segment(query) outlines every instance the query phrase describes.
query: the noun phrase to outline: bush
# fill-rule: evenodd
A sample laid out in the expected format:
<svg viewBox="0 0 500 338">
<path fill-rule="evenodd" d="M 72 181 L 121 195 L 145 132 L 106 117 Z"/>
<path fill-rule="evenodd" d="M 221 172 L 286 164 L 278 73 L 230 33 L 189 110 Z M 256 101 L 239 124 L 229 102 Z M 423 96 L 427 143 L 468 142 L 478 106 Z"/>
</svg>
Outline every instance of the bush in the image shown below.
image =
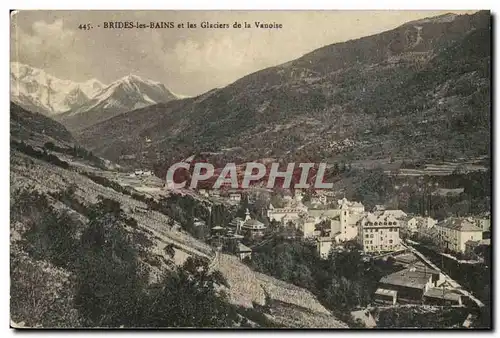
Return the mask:
<svg viewBox="0 0 500 338">
<path fill-rule="evenodd" d="M 56 156 L 48 153 L 44 150 L 42 151 L 34 149 L 32 146 L 23 142 L 18 142 L 14 140 L 11 140 L 11 148 L 18 150 L 29 156 L 42 160 L 46 162 L 51 163 L 64 169 L 69 169 L 69 165 L 66 161 L 61 160 Z"/>
</svg>

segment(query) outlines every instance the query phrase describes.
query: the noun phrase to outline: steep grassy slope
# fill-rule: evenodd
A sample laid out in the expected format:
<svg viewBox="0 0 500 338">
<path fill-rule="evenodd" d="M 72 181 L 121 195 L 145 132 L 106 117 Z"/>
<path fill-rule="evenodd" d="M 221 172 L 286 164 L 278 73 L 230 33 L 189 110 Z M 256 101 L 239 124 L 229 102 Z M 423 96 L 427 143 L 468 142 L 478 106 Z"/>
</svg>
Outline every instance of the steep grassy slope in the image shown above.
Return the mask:
<svg viewBox="0 0 500 338">
<path fill-rule="evenodd" d="M 76 142 L 70 132 L 62 125 L 54 120 L 39 113 L 32 113 L 11 102 L 10 115 L 10 131 L 11 139 L 19 141 L 27 141 L 42 145 L 46 142 L 54 142 L 63 145 L 71 145 Z"/>
<path fill-rule="evenodd" d="M 75 305 L 76 292 L 74 286 L 80 282 L 71 266 L 79 258 L 68 259 L 67 255 L 73 249 L 72 242 L 79 243 L 92 225 L 95 213 L 94 206 L 104 200 L 120 213 L 120 221 L 116 223 L 137 252 L 141 274 L 145 274 L 148 285 L 158 282 L 169 272 L 182 265 L 191 256 L 214 262 L 215 250 L 204 242 L 193 237 L 186 229 L 186 217 L 194 212 L 206 215 L 211 202 L 194 197 L 174 198 L 153 203 L 151 196 L 121 185 L 120 174 L 96 167 L 77 158 L 43 147 L 46 140 L 63 145 L 73 140 L 62 126 L 40 115 L 22 110 L 22 120 L 15 110 L 12 115 L 22 128 L 24 137 L 16 141 L 13 137 L 10 161 L 11 221 L 11 305 L 12 320 L 17 326 L 69 327 L 82 325 L 80 311 Z M 319 312 L 336 327 L 346 326 L 320 305 L 315 297 L 302 289 L 260 274 L 259 280 L 243 281 L 259 289 L 263 283 L 272 292 L 271 297 L 283 301 L 298 294 L 304 297 L 288 300 L 301 308 L 304 315 Z M 289 323 L 259 309 L 253 309 L 253 302 L 247 302 L 245 298 L 255 296 L 237 292 L 239 285 L 230 282 L 228 292 L 234 296 L 229 299 L 233 313 L 255 326 L 278 326 Z M 230 257 L 214 267 L 222 272 L 222 277 L 232 281 L 231 276 L 252 272 L 235 257 Z M 295 322 L 296 326 L 315 327 L 318 323 L 311 319 Z M 108 239 L 102 244 L 103 250 L 107 243 L 115 243 L 114 232 L 103 230 Z M 54 232 L 64 238 L 53 243 Z M 114 255 L 120 255 L 119 251 L 107 258 L 113 261 L 118 260 Z M 112 274 L 115 270 L 103 272 Z M 262 304 L 260 297 L 256 304 Z M 96 282 L 95 288 L 102 287 Z M 185 206 L 188 201 L 191 208 Z M 288 290 L 294 290 L 291 295 Z"/>
</svg>

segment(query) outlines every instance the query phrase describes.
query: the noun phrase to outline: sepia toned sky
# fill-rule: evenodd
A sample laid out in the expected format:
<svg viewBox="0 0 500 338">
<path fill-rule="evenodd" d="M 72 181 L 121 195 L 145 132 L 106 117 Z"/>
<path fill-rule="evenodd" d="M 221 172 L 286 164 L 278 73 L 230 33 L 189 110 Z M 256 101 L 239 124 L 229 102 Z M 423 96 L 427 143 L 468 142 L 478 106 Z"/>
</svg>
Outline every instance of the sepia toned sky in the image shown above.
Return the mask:
<svg viewBox="0 0 500 338">
<path fill-rule="evenodd" d="M 261 69 L 287 62 L 322 46 L 374 34 L 394 28 L 406 22 L 452 12 L 460 14 L 476 12 L 438 11 L 385 11 L 21 11 L 11 16 L 11 61 L 18 61 L 43 69 L 59 78 L 80 81 L 96 78 L 107 84 L 125 75 L 134 74 L 163 83 L 176 94 L 197 95 L 214 88 L 226 86 L 241 77 Z M 145 23 L 152 21 L 162 21 L 180 23 L 195 22 L 199 28 L 191 29 L 186 28 L 160 29 L 110 29 L 97 28 L 98 23 L 102 26 L 105 21 L 131 21 Z M 212 23 L 228 23 L 231 29 L 201 29 L 200 24 L 205 21 Z M 258 29 L 253 26 L 255 21 L 283 24 L 282 29 Z M 234 21 L 250 23 L 252 28 L 232 29 Z M 91 30 L 79 30 L 78 25 L 91 23 L 95 28 Z"/>
</svg>

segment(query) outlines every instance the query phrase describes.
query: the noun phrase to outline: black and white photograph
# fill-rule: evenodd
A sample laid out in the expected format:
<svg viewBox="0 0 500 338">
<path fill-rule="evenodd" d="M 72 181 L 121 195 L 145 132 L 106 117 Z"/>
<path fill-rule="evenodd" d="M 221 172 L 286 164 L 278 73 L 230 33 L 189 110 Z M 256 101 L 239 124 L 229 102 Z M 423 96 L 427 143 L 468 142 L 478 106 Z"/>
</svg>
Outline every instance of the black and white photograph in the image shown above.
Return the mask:
<svg viewBox="0 0 500 338">
<path fill-rule="evenodd" d="M 444 10 L 10 10 L 10 121 L 9 190 L 10 329 L 18 332 L 27 329 L 256 329 L 407 330 L 493 330 L 492 202 L 493 112 L 493 16 L 490 10 Z"/>
</svg>

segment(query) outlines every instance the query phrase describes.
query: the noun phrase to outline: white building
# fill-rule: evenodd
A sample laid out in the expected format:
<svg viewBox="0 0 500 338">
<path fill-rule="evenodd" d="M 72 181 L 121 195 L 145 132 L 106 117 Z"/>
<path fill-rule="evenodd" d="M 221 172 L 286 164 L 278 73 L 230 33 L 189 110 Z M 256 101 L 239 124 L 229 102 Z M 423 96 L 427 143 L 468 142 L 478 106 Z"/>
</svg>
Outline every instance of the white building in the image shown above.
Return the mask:
<svg viewBox="0 0 500 338">
<path fill-rule="evenodd" d="M 138 177 L 147 176 L 152 176 L 153 174 L 151 170 L 135 170 L 133 174 L 129 175 L 132 177 L 133 176 L 140 176 Z"/>
<path fill-rule="evenodd" d="M 434 219 L 430 217 L 426 217 L 417 216 L 413 217 L 407 217 L 406 223 L 401 225 L 407 233 L 411 234 L 418 233 L 422 233 L 429 229 L 433 228 L 437 223 L 437 220 Z"/>
<path fill-rule="evenodd" d="M 241 243 L 238 243 L 237 246 L 236 253 L 240 259 L 241 260 L 245 260 L 243 259 L 247 258 L 251 259 L 252 251 L 252 249 L 248 247 Z"/>
<path fill-rule="evenodd" d="M 475 218 L 475 225 L 482 229 L 483 232 L 488 231 L 490 231 L 491 225 L 490 213 L 485 213 L 484 215 Z"/>
<path fill-rule="evenodd" d="M 358 221 L 359 229 L 358 241 L 361 245 L 364 252 L 386 252 L 399 250 L 402 249 L 400 235 L 400 225 L 398 220 L 392 216 L 387 216 L 370 213 L 365 216 Z"/>
<path fill-rule="evenodd" d="M 319 239 L 318 237 L 316 241 L 317 245 L 317 251 L 319 256 L 323 259 L 327 259 L 335 241 L 336 240 L 330 237 L 320 237 Z"/>
<path fill-rule="evenodd" d="M 316 222 L 314 217 L 307 217 L 301 223 L 300 230 L 302 231 L 304 239 L 305 238 L 312 238 L 316 236 L 316 230 L 315 228 Z"/>
<path fill-rule="evenodd" d="M 355 202 L 351 202 L 344 198 L 337 201 L 337 207 L 333 209 L 312 209 L 308 210 L 308 215 L 315 218 L 317 224 L 322 221 L 330 221 L 331 227 L 330 236 L 336 239 L 336 241 L 341 242 L 354 239 L 358 235 L 357 223 L 365 214 L 363 203 Z"/>
<path fill-rule="evenodd" d="M 341 210 L 339 209 L 309 209 L 308 212 L 308 216 L 316 218 L 315 219 L 317 224 L 318 222 L 330 220 L 337 219 L 337 222 L 339 222 L 339 230 L 340 228 L 340 218 L 339 218 Z"/>
<path fill-rule="evenodd" d="M 328 199 L 326 195 L 324 194 L 316 194 L 316 195 L 311 197 L 311 204 L 315 205 L 320 206 L 328 204 Z"/>
<path fill-rule="evenodd" d="M 340 223 L 340 234 L 335 237 L 340 241 L 346 241 L 354 239 L 358 233 L 358 228 L 357 224 L 360 219 L 365 215 L 365 209 L 362 203 L 358 202 L 351 202 L 344 198 L 338 202 L 340 209 L 340 213 L 339 217 Z M 334 235 L 332 232 L 332 236 Z"/>
<path fill-rule="evenodd" d="M 345 197 L 341 200 L 338 200 L 338 205 L 340 209 L 344 209 L 346 208 L 352 213 L 363 213 L 365 212 L 365 208 L 363 204 L 359 202 L 352 201 L 348 201 Z"/>
<path fill-rule="evenodd" d="M 418 228 L 420 232 L 423 229 L 430 229 L 434 227 L 437 223 L 437 220 L 434 219 L 430 217 L 419 217 L 418 220 Z"/>
<path fill-rule="evenodd" d="M 238 234 L 241 232 L 241 228 L 245 220 L 239 217 L 234 217 L 236 218 L 232 219 L 228 226 L 230 229 L 234 234 Z"/>
<path fill-rule="evenodd" d="M 194 226 L 197 227 L 204 226 L 207 224 L 204 221 L 196 218 L 194 221 Z"/>
<path fill-rule="evenodd" d="M 441 245 L 443 249 L 448 249 L 455 252 L 465 252 L 466 247 L 465 243 L 468 241 L 478 241 L 482 240 L 482 229 L 476 226 L 473 220 L 465 218 L 458 218 L 452 217 L 437 223 L 435 227 L 438 232 L 438 237 L 437 242 Z"/>
<path fill-rule="evenodd" d="M 402 229 L 400 229 L 409 235 L 412 235 L 418 233 L 418 217 L 408 217 L 404 222 L 402 225 Z"/>
<path fill-rule="evenodd" d="M 213 189 L 209 191 L 209 196 L 217 198 L 220 198 L 220 190 L 218 189 Z"/>
<path fill-rule="evenodd" d="M 287 201 L 286 207 L 280 208 L 275 208 L 271 203 L 267 211 L 267 216 L 270 221 L 275 221 L 283 223 L 281 224 L 286 224 L 289 222 L 295 223 L 297 227 L 298 220 L 303 217 L 307 216 L 308 208 L 302 202 L 302 193 L 296 193 L 294 198 Z"/>
<path fill-rule="evenodd" d="M 198 191 L 200 195 L 207 197 L 209 196 L 207 195 L 209 195 L 207 190 L 205 189 L 199 189 Z"/>
<path fill-rule="evenodd" d="M 229 195 L 229 199 L 232 201 L 239 203 L 240 203 L 242 198 L 241 193 L 230 193 Z"/>
</svg>

